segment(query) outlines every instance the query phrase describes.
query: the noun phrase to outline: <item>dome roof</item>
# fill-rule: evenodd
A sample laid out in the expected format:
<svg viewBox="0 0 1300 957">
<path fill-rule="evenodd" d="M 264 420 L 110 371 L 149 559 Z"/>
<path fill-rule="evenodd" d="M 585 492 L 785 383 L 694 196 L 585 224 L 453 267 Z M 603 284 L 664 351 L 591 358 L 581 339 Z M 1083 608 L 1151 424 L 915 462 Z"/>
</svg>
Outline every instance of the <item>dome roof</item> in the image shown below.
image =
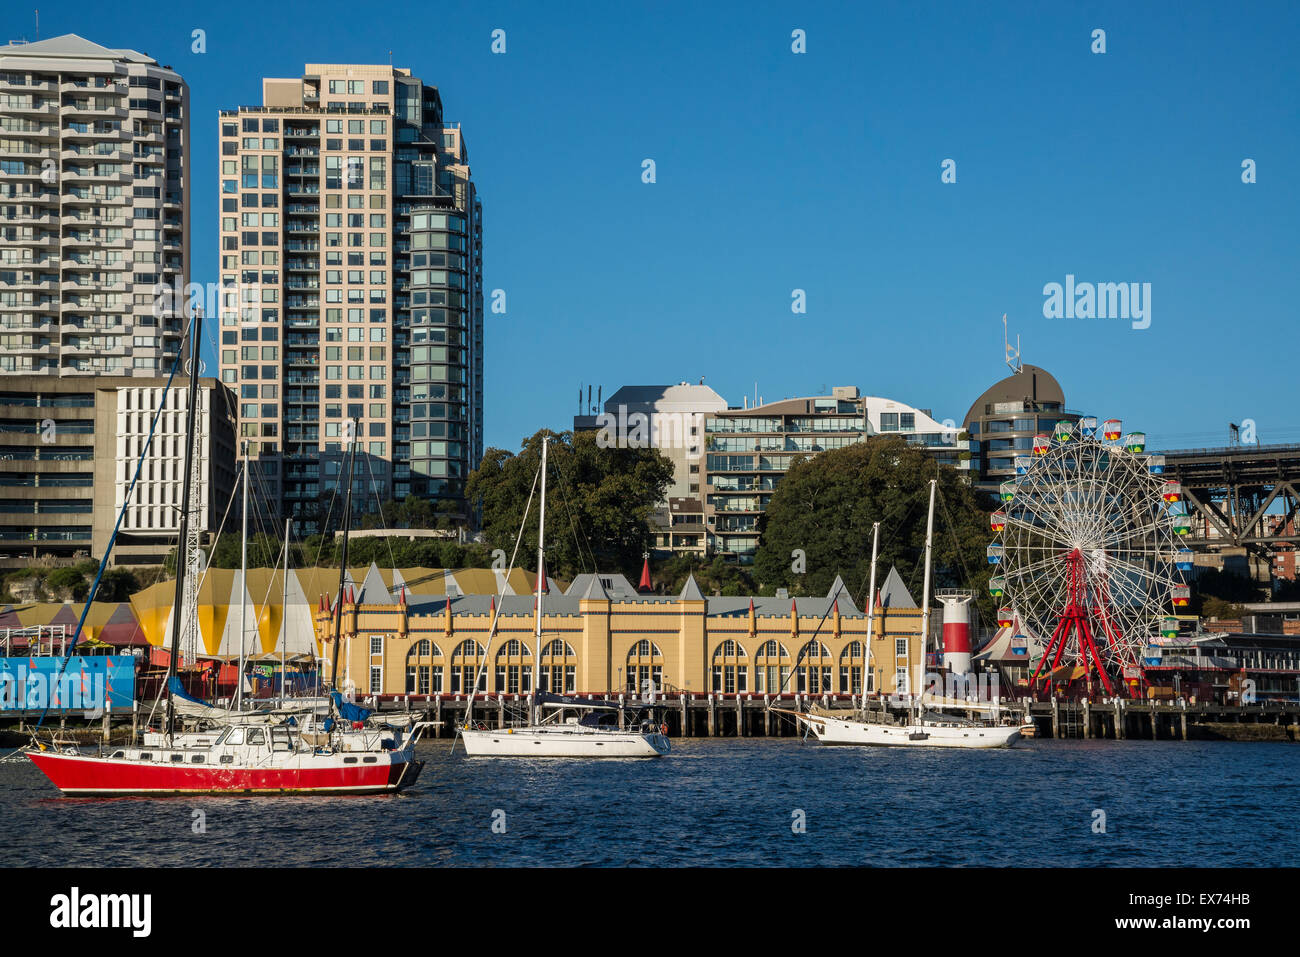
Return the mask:
<svg viewBox="0 0 1300 957">
<path fill-rule="evenodd" d="M 1011 402 L 1027 401 L 1037 403 L 1059 403 L 1064 409 L 1065 401 L 1063 390 L 1057 380 L 1041 367 L 1025 364 L 1020 371 L 997 382 L 976 399 L 966 414 L 963 425 L 968 427 L 971 422 L 984 414 L 982 410 L 988 405 Z"/>
</svg>

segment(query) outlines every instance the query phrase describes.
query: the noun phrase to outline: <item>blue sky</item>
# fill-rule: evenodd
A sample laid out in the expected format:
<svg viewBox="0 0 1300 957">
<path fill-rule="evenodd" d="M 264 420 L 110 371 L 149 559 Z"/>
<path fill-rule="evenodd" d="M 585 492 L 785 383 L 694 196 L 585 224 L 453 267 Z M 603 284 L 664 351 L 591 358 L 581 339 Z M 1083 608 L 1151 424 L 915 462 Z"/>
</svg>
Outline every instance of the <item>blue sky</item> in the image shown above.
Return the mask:
<svg viewBox="0 0 1300 957">
<path fill-rule="evenodd" d="M 506 290 L 508 314 L 487 316 L 487 443 L 512 449 L 540 426 L 569 427 L 580 387 L 704 380 L 735 404 L 755 389 L 768 400 L 850 384 L 960 420 L 978 393 L 1003 375 L 1001 315 L 1021 337 L 1023 358 L 1060 378 L 1070 406 L 1146 429 L 1153 447 L 1224 444 L 1228 422 L 1254 419 L 1261 441 L 1300 441 L 1295 377 L 1300 236 L 1300 4 L 1084 3 L 643 4 L 399 2 L 383 4 L 227 2 L 223 19 L 171 1 L 130 3 L 40 2 L 41 37 L 74 32 L 108 46 L 131 46 L 179 69 L 192 87 L 194 281 L 216 279 L 216 111 L 259 101 L 261 76 L 300 76 L 305 62 L 388 62 L 440 87 L 448 119 L 462 122 L 485 212 L 485 287 Z M 1151 283 L 1151 327 L 1137 331 L 1124 319 L 1044 319 L 1044 284 L 1077 281 Z M 36 37 L 31 9 L 10 0 L 1 39 Z M 191 30 L 206 29 L 207 53 L 191 54 Z M 807 290 L 807 314 L 791 314 L 793 289 Z M 491 53 L 491 32 L 506 30 L 507 53 Z M 1257 183 L 1241 183 L 1243 159 L 1256 161 Z M 1106 30 L 1106 53 L 1091 53 L 1093 29 Z M 794 29 L 806 30 L 807 53 L 790 51 Z M 956 161 L 957 183 L 941 183 L 943 160 Z M 641 182 L 643 159 L 655 160 L 657 183 Z"/>
</svg>

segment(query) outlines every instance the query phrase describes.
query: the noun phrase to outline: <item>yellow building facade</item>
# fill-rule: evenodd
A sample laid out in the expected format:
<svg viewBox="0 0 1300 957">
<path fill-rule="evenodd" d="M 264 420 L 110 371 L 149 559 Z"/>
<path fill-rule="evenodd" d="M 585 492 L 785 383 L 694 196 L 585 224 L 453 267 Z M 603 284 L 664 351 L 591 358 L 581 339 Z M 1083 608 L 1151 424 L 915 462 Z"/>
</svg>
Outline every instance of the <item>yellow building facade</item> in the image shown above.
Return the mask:
<svg viewBox="0 0 1300 957">
<path fill-rule="evenodd" d="M 692 579 L 678 597 L 609 594 L 596 576 L 581 576 L 567 592 L 543 597 L 538 685 L 543 691 L 571 694 L 643 694 L 652 680 L 659 693 L 774 694 L 778 693 L 857 694 L 865 691 L 891 693 L 907 687 L 906 673 L 916 674 L 922 614 L 918 608 L 875 609 L 869 673 L 866 654 L 868 617 L 847 599 L 704 597 Z M 359 601 L 345 600 L 340 625 L 326 607 L 317 612 L 315 623 L 329 678 L 335 629 L 340 629 L 338 684 L 361 697 L 468 693 L 480 673 L 479 693 L 528 694 L 532 688 L 537 621 L 536 601 L 532 595 L 509 595 L 501 599 L 486 595 L 405 596 L 369 603 L 362 594 Z"/>
</svg>

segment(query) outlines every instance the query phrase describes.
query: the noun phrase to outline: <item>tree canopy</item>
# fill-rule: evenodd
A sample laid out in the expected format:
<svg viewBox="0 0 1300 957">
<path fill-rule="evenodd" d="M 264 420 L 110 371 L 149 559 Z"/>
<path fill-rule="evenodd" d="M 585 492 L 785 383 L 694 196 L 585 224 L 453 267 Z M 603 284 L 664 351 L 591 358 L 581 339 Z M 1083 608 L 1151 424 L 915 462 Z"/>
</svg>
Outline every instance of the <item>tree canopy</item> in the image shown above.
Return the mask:
<svg viewBox="0 0 1300 957">
<path fill-rule="evenodd" d="M 652 448 L 600 447 L 595 432 L 559 433 L 542 430 L 525 440 L 519 454 L 491 447 L 467 482 L 467 500 L 481 506 L 481 528 L 489 549 L 502 549 L 509 557 L 524 518 L 524 511 L 540 462 L 542 436 L 553 437 L 548 454 L 546 574 L 568 578 L 585 571 L 619 571 L 632 576 L 639 573 L 643 554 L 652 544 L 648 521 L 673 478 L 672 462 Z M 535 571 L 540 483 L 524 531 L 517 565 Z"/>
<path fill-rule="evenodd" d="M 881 522 L 877 577 L 877 588 L 893 564 L 919 603 L 930 478 L 938 478 L 933 547 L 932 587 L 972 588 L 986 613 L 992 609 L 986 588 L 989 574 L 984 552 L 990 537 L 987 514 L 992 502 L 964 482 L 957 470 L 939 464 L 927 452 L 895 436 L 878 436 L 844 448 L 825 451 L 813 457 L 798 456 L 777 487 L 759 524 L 760 538 L 754 562 L 754 577 L 763 587 L 786 586 L 795 594 L 826 595 L 838 573 L 855 602 L 865 607 L 872 543 L 872 522 Z"/>
</svg>

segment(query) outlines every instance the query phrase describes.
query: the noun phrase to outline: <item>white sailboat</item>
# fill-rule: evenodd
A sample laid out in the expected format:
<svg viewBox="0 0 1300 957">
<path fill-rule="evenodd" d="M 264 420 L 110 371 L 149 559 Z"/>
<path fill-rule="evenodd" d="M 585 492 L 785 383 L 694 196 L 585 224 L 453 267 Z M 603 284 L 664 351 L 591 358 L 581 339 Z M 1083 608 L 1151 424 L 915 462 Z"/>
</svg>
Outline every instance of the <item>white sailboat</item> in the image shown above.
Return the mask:
<svg viewBox="0 0 1300 957">
<path fill-rule="evenodd" d="M 798 721 L 823 744 L 838 745 L 909 747 L 969 748 L 981 749 L 1008 747 L 1021 737 L 1019 726 L 998 723 L 996 704 L 992 706 L 993 717 L 985 722 L 926 709 L 923 680 L 926 642 L 929 634 L 931 565 L 934 511 L 937 480 L 931 480 L 925 551 L 921 636 L 916 687 L 906 719 L 898 723 L 890 723 L 887 711 L 873 716 L 864 706 L 863 715 L 839 714 L 824 710 L 793 712 Z M 929 703 L 934 709 L 949 706 L 969 711 L 986 710 L 989 706 L 932 698 Z M 871 633 L 874 608 L 869 606 L 867 667 L 869 674 Z M 872 562 L 873 584 L 879 531 L 877 522 L 874 531 Z M 874 586 L 868 600 L 874 603 Z"/>
<path fill-rule="evenodd" d="M 587 702 L 541 694 L 539 690 L 539 666 L 542 644 L 543 596 L 545 591 L 544 550 L 547 454 L 549 437 L 543 437 L 541 459 L 541 501 L 539 514 L 538 574 L 532 681 L 533 697 L 529 723 L 523 726 L 493 729 L 465 726 L 458 731 L 469 756 L 595 758 L 658 757 L 669 753 L 669 741 L 662 729 L 643 724 L 631 729 L 620 725 L 619 705 L 606 702 Z M 570 709 L 585 712 L 581 717 L 565 717 Z M 540 714 L 544 709 L 551 711 L 544 720 Z"/>
</svg>

